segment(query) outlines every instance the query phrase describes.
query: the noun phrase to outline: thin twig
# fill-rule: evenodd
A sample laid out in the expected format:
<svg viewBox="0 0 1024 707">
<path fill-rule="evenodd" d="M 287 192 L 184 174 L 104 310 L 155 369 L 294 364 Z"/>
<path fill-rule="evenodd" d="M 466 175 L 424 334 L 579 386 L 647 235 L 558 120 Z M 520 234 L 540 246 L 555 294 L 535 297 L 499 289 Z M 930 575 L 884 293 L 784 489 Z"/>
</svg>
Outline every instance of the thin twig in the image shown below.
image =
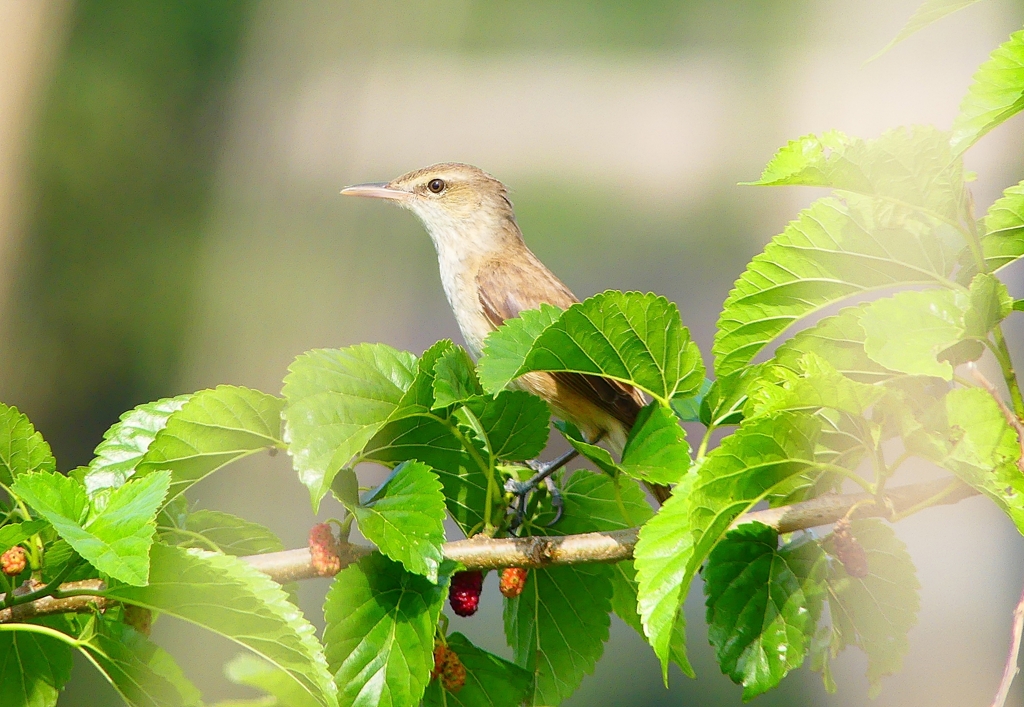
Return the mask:
<svg viewBox="0 0 1024 707">
<path fill-rule="evenodd" d="M 996 695 L 991 707 L 1004 707 L 1010 687 L 1014 678 L 1019 671 L 1018 660 L 1022 634 L 1024 630 L 1024 587 L 1013 614 L 1013 619 L 1011 633 L 1011 643 L 1000 684 Z"/>
<path fill-rule="evenodd" d="M 468 569 L 495 569 L 513 566 L 530 568 L 596 562 L 615 562 L 632 559 L 639 532 L 638 527 L 621 530 L 556 537 L 535 537 L 494 539 L 482 537 L 446 543 L 443 548 L 444 558 L 459 562 Z M 954 504 L 979 492 L 947 477 L 939 480 L 889 489 L 885 495 L 887 503 L 862 503 L 875 500 L 871 493 L 831 494 L 788 506 L 748 513 L 737 519 L 733 526 L 755 521 L 768 525 L 783 533 L 830 524 L 843 517 L 855 505 L 854 517 L 889 517 L 891 513 L 905 511 L 942 492 L 948 492 L 936 504 Z M 76 596 L 48 597 L 0 611 L 0 623 L 22 620 L 31 616 L 89 611 L 94 606 L 105 608 L 104 597 L 92 595 L 78 596 L 83 592 L 102 592 L 104 587 L 100 579 L 62 584 L 59 592 L 75 592 Z M 318 577 L 308 547 L 247 557 L 241 558 L 277 582 L 284 583 Z M 342 569 L 374 551 L 368 546 L 341 543 L 338 549 Z"/>
</svg>

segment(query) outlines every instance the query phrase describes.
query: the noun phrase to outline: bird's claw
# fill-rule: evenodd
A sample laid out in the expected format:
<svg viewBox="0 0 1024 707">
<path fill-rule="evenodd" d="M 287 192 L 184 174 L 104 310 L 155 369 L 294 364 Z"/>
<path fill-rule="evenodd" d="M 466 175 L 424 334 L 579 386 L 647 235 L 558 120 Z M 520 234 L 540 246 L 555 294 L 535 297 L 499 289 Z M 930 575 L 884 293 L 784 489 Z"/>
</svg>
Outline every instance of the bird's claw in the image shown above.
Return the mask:
<svg viewBox="0 0 1024 707">
<path fill-rule="evenodd" d="M 546 524 L 546 527 L 551 527 L 558 523 L 562 517 L 564 510 L 564 500 L 560 491 L 550 477 L 544 479 L 551 498 L 551 504 L 552 508 L 555 512 L 554 518 Z"/>
<path fill-rule="evenodd" d="M 510 527 L 513 531 L 520 527 L 525 519 L 529 495 L 538 488 L 539 482 L 535 477 L 525 481 L 519 481 L 515 479 L 507 479 L 504 485 L 504 491 L 510 494 L 514 497 L 512 516 Z M 555 514 L 554 518 L 546 524 L 546 528 L 554 525 L 562 518 L 564 510 L 564 501 L 561 493 L 550 477 L 543 477 L 543 481 L 551 499 L 551 506 Z"/>
</svg>

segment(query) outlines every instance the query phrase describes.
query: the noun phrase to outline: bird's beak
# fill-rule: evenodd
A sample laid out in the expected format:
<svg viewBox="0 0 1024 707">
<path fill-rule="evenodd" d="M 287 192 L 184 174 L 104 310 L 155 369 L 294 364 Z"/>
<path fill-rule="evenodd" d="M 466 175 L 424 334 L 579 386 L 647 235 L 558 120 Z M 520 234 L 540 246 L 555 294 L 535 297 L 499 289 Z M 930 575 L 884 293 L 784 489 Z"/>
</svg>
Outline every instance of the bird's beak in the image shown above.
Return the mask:
<svg viewBox="0 0 1024 707">
<path fill-rule="evenodd" d="M 411 196 L 411 193 L 400 189 L 391 188 L 386 183 L 368 183 L 349 186 L 341 190 L 341 195 L 375 198 L 379 198 L 399 201 Z"/>
</svg>

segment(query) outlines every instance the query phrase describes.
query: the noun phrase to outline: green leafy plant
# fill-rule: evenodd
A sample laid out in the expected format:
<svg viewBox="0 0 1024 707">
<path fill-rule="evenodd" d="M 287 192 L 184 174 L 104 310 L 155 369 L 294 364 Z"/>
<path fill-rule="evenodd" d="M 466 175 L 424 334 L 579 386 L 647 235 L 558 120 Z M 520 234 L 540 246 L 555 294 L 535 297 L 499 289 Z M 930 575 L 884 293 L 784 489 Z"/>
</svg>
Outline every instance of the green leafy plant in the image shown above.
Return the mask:
<svg viewBox="0 0 1024 707">
<path fill-rule="evenodd" d="M 979 70 L 950 133 L 929 127 L 896 128 L 871 141 L 833 132 L 796 139 L 779 150 L 755 185 L 810 185 L 833 190 L 800 213 L 746 268 L 723 306 L 712 351 L 713 380 L 673 303 L 653 294 L 607 291 L 563 311 L 546 306 L 509 321 L 489 337 L 479 363 L 451 341 L 440 341 L 419 356 L 380 344 L 307 352 L 293 361 L 280 396 L 228 385 L 136 407 L 106 433 L 90 465 L 61 474 L 48 446 L 23 413 L 0 404 L 0 564 L 6 585 L 0 609 L 0 692 L 6 706 L 54 705 L 78 650 L 104 675 L 130 705 L 201 705 L 201 696 L 168 654 L 147 639 L 151 619 L 163 615 L 203 627 L 249 650 L 227 663 L 228 678 L 267 693 L 250 704 L 292 707 L 558 704 L 572 694 L 601 657 L 613 612 L 648 641 L 667 675 L 670 662 L 692 677 L 682 603 L 699 576 L 706 596 L 708 637 L 722 670 L 751 698 L 775 688 L 789 672 L 809 663 L 835 691 L 830 662 L 851 645 L 864 651 L 873 693 L 900 667 L 920 603 L 914 565 L 891 525 L 927 508 L 977 494 L 988 496 L 1024 533 L 1024 399 L 1000 323 L 1024 307 L 1010 296 L 999 272 L 1024 256 L 1024 183 L 1010 187 L 981 219 L 975 215 L 961 153 L 1024 106 L 1024 32 L 1017 32 Z M 533 493 L 518 524 L 506 481 L 526 479 L 548 440 L 551 414 L 543 401 L 509 385 L 535 371 L 586 373 L 634 385 L 649 397 L 619 460 L 563 422 L 555 425 L 596 471 L 566 471 L 556 478 L 565 511 L 557 524 L 549 491 Z M 347 509 L 336 536 L 319 528 L 306 548 L 286 552 L 271 531 L 248 520 L 187 503 L 189 488 L 232 461 L 263 450 L 287 452 L 316 509 L 329 492 Z M 504 600 L 503 628 L 514 660 L 494 656 L 448 628 L 442 605 L 457 572 L 526 567 L 530 572 Z M 320 639 L 281 584 L 334 573 Z M 896 484 L 910 458 L 925 459 L 949 473 L 930 484 Z M 897 39 L 968 3 L 927 2 Z M 386 465 L 393 473 L 375 489 L 360 486 L 361 463 Z M 672 495 L 661 508 L 647 500 L 640 482 L 672 485 Z M 704 435 L 692 448 L 680 421 L 703 423 Z M 353 522 L 374 547 L 350 545 L 345 538 Z M 979 364 L 999 369 L 1003 391 L 981 374 Z M 447 515 L 470 541 L 446 538 Z"/>
</svg>

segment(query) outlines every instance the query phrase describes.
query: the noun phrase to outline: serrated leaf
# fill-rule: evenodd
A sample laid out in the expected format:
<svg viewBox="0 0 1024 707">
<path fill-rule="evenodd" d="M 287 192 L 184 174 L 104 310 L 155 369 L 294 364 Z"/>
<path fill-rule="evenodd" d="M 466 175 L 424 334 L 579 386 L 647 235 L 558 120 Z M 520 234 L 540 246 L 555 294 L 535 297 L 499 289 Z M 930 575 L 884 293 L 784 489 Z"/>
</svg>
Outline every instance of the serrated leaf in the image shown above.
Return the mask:
<svg viewBox="0 0 1024 707">
<path fill-rule="evenodd" d="M 476 647 L 461 632 L 447 635 L 447 646 L 457 654 L 466 671 L 465 685 L 456 693 L 442 693 L 443 689 L 439 680 L 432 681 L 427 688 L 423 703 L 427 707 L 519 707 L 528 696 L 532 680 L 531 674 L 516 665 Z"/>
<path fill-rule="evenodd" d="M 90 621 L 81 637 L 80 648 L 131 707 L 202 707 L 201 693 L 185 677 L 171 656 L 133 629 L 121 623 L 98 617 Z"/>
<path fill-rule="evenodd" d="M 445 352 L 434 364 L 433 397 L 433 408 L 445 407 L 468 400 L 478 395 L 482 395 L 484 391 L 477 375 L 475 367 L 467 352 L 462 347 L 456 346 Z"/>
<path fill-rule="evenodd" d="M 602 447 L 586 442 L 582 434 L 576 426 L 571 423 L 559 420 L 553 424 L 563 435 L 568 443 L 583 457 L 591 462 L 600 470 L 613 477 L 621 472 L 621 468 L 615 461 L 608 450 Z"/>
<path fill-rule="evenodd" d="M 989 58 L 975 73 L 970 87 L 960 106 L 959 113 L 953 123 L 951 146 L 958 152 L 963 152 L 985 134 L 1024 108 L 1024 30 L 1011 34 L 1009 39 L 994 51 Z"/>
<path fill-rule="evenodd" d="M 0 554 L 14 546 L 23 543 L 33 535 L 48 527 L 49 523 L 44 520 L 37 520 L 18 523 L 13 523 L 0 527 Z"/>
<path fill-rule="evenodd" d="M 545 448 L 549 434 L 550 411 L 546 403 L 538 397 L 524 391 L 505 390 L 492 397 L 476 398 L 466 403 L 466 407 L 474 413 L 489 441 L 489 449 L 496 458 L 508 461 L 519 461 L 533 459 Z"/>
<path fill-rule="evenodd" d="M 187 515 L 180 528 L 172 527 L 160 528 L 165 542 L 185 547 L 197 547 L 201 549 L 215 549 L 228 555 L 243 556 L 279 551 L 285 549 L 277 535 L 263 525 L 220 511 L 201 509 Z"/>
<path fill-rule="evenodd" d="M 523 592 L 519 597 L 506 601 L 504 613 L 505 633 L 517 664 L 533 674 L 533 683 L 528 696 L 527 705 L 557 705 L 573 693 L 586 675 L 592 673 L 609 635 L 612 589 L 610 568 L 598 565 L 571 565 L 532 570 Z"/>
<path fill-rule="evenodd" d="M 548 534 L 569 535 L 593 532 L 609 531 L 640 526 L 653 516 L 653 511 L 639 485 L 631 479 L 621 477 L 616 479 L 579 470 L 571 476 L 562 489 L 564 505 L 562 519 L 548 530 Z"/>
<path fill-rule="evenodd" d="M 949 290 L 935 290 L 902 292 L 890 297 L 873 302 L 864 309 L 860 320 L 866 334 L 865 351 L 872 360 L 890 369 L 913 375 L 935 376 L 948 381 L 952 379 L 953 367 L 949 362 L 938 360 L 939 354 L 959 342 L 964 335 L 964 311 L 968 300 L 963 294 Z"/>
<path fill-rule="evenodd" d="M 493 394 L 505 388 L 508 383 L 516 377 L 516 372 L 521 368 L 535 341 L 545 329 L 559 319 L 563 311 L 549 304 L 542 304 L 539 309 L 522 311 L 518 317 L 506 320 L 498 329 L 490 333 L 485 339 L 483 353 L 478 364 L 477 373 L 484 389 Z"/>
<path fill-rule="evenodd" d="M 339 689 L 339 704 L 343 707 L 415 707 L 423 695 L 432 665 L 433 637 L 447 589 L 447 578 L 439 584 L 433 584 L 423 577 L 409 573 L 399 564 L 375 552 L 348 567 L 336 577 L 326 598 L 324 643 L 330 670 Z"/>
<path fill-rule="evenodd" d="M 408 414 L 427 411 L 435 407 L 434 391 L 435 375 L 435 366 L 440 363 L 445 355 L 455 352 L 457 348 L 450 339 L 442 339 L 428 348 L 416 362 L 415 374 L 413 379 L 399 402 L 395 411 L 391 413 L 389 419 L 394 420 Z"/>
<path fill-rule="evenodd" d="M 22 624 L 6 624 L 0 632 L 0 691 L 5 707 L 52 707 L 56 704 L 59 693 L 71 676 L 72 666 L 72 648 L 58 640 L 41 634 L 18 629 Z M 54 619 L 34 619 L 33 624 L 43 624 L 54 628 Z"/>
<path fill-rule="evenodd" d="M 334 688 L 312 626 L 305 620 L 278 584 L 242 560 L 223 554 L 154 544 L 151 551 L 152 564 L 149 585 L 144 587 L 117 586 L 107 590 L 107 598 L 147 608 L 197 625 L 246 647 L 284 671 L 318 704 L 328 707 L 337 706 Z"/>
<path fill-rule="evenodd" d="M 913 564 L 904 544 L 896 536 L 892 529 L 877 520 L 856 520 L 851 523 L 851 533 L 866 550 L 868 575 L 862 578 L 854 578 L 847 575 L 840 562 L 830 562 L 827 575 L 832 631 L 828 657 L 834 658 L 848 645 L 856 645 L 866 653 L 868 658 L 868 677 L 871 684 L 870 697 L 876 697 L 880 689 L 879 681 L 884 676 L 897 673 L 902 666 L 902 659 L 909 649 L 907 633 L 916 623 L 920 602 L 918 594 L 919 586 Z"/>
<path fill-rule="evenodd" d="M 791 142 L 777 153 L 756 185 L 805 185 L 830 187 L 888 201 L 894 206 L 909 206 L 934 215 L 953 226 L 971 217 L 965 188 L 962 162 L 951 150 L 948 134 L 930 126 L 892 128 L 875 140 L 852 138 L 834 130 L 819 137 L 809 135 Z"/>
<path fill-rule="evenodd" d="M 729 532 L 710 554 L 704 573 L 709 638 L 723 672 L 744 688 L 743 699 L 748 700 L 775 687 L 789 671 L 801 665 L 807 653 L 822 606 L 825 590 L 824 581 L 825 557 L 814 542 L 778 548 L 778 532 L 760 523 L 749 523 Z"/>
<path fill-rule="evenodd" d="M 139 475 L 165 469 L 172 472 L 168 501 L 174 499 L 192 485 L 230 462 L 264 449 L 282 444 L 280 430 L 284 400 L 259 391 L 235 386 L 220 386 L 196 393 L 178 410 L 172 413 L 147 450 L 136 471 Z"/>
<path fill-rule="evenodd" d="M 770 364 L 766 362 L 746 366 L 732 373 L 720 377 L 715 380 L 701 404 L 700 413 L 700 421 L 708 427 L 715 428 L 726 425 L 738 425 L 743 419 L 742 408 L 746 401 L 748 390 Z"/>
<path fill-rule="evenodd" d="M 306 692 L 300 689 L 297 685 L 286 673 L 265 660 L 251 654 L 245 653 L 236 656 L 224 666 L 225 676 L 233 683 L 252 687 L 263 691 L 274 697 L 280 707 L 314 707 L 319 704 Z"/>
<path fill-rule="evenodd" d="M 932 414 L 924 418 L 930 424 L 927 428 L 929 444 L 916 444 L 915 450 L 956 475 L 963 481 L 992 499 L 1012 520 L 1020 532 L 1024 535 L 1024 478 L 1016 464 L 1021 456 L 1021 447 L 1016 432 L 1007 422 L 999 406 L 987 391 L 979 388 L 958 389 L 949 392 L 936 406 L 942 409 L 944 420 Z"/>
<path fill-rule="evenodd" d="M 1024 255 L 1024 181 L 1005 189 L 1001 198 L 991 206 L 984 219 L 984 234 L 981 240 L 982 248 L 988 270 L 995 273 Z"/>
<path fill-rule="evenodd" d="M 705 378 L 696 394 L 689 396 L 676 396 L 671 401 L 671 406 L 682 422 L 700 422 L 700 406 L 714 383 L 709 379 Z"/>
<path fill-rule="evenodd" d="M 704 381 L 704 370 L 699 351 L 690 339 L 688 330 L 683 326 L 676 305 L 657 295 L 608 291 L 571 306 L 538 336 L 517 370 L 500 363 L 500 370 L 512 370 L 511 379 L 487 375 L 486 361 L 499 355 L 493 347 L 486 347 L 479 372 L 485 388 L 494 391 L 505 387 L 511 380 L 531 371 L 566 372 L 596 375 L 617 380 L 640 388 L 666 405 L 672 397 L 693 395 Z"/>
<path fill-rule="evenodd" d="M 691 510 L 690 495 L 697 475 L 693 472 L 684 477 L 674 489 L 671 497 L 663 504 L 654 517 L 642 526 L 634 553 L 634 563 L 638 585 L 638 610 L 647 639 L 661 662 L 663 679 L 667 685 L 669 660 L 678 655 L 686 662 L 685 641 L 673 650 L 673 638 L 683 637 L 681 621 L 685 618 L 681 610 L 693 575 L 687 572 L 693 553 L 693 535 L 690 523 Z M 688 660 L 682 670 L 688 674 Z"/>
<path fill-rule="evenodd" d="M 655 402 L 642 409 L 627 439 L 622 455 L 621 469 L 628 475 L 654 483 L 663 484 L 675 484 L 689 470 L 691 463 L 690 448 L 686 440 L 686 434 L 672 410 Z"/>
<path fill-rule="evenodd" d="M 828 361 L 815 353 L 807 352 L 794 362 L 796 370 L 783 366 L 773 366 L 751 387 L 744 409 L 744 415 L 746 419 L 788 410 L 813 412 L 825 408 L 860 416 L 884 395 L 884 388 L 855 381 L 838 372 Z"/>
<path fill-rule="evenodd" d="M 454 419 L 444 419 L 433 413 L 418 413 L 387 423 L 365 446 L 360 460 L 374 461 L 393 467 L 399 463 L 415 459 L 424 462 L 432 468 L 441 480 L 448 511 L 465 533 L 483 523 L 483 510 L 486 504 L 487 490 L 487 477 L 480 464 L 486 464 L 484 449 L 478 449 L 476 457 L 467 450 L 463 440 L 472 445 L 465 432 L 459 436 Z"/>
<path fill-rule="evenodd" d="M 814 326 L 800 332 L 780 345 L 775 354 L 774 362 L 798 373 L 802 370 L 802 360 L 805 354 L 811 353 L 821 356 L 838 372 L 850 379 L 864 383 L 874 383 L 888 380 L 897 374 L 873 361 L 864 350 L 866 335 L 860 321 L 863 312 L 868 304 L 843 309 L 836 315 L 823 319 Z"/>
<path fill-rule="evenodd" d="M 20 476 L 11 489 L 30 506 L 52 524 L 59 535 L 86 560 L 101 572 L 132 585 L 145 585 L 149 573 L 150 555 L 156 512 L 167 492 L 170 472 L 157 472 L 114 489 L 102 511 L 86 520 L 89 504 L 84 487 L 73 479 L 57 474 L 39 472 Z"/>
<path fill-rule="evenodd" d="M 925 0 L 917 9 L 893 40 L 875 55 L 872 60 L 876 59 L 897 44 L 929 25 L 948 15 L 974 4 L 980 0 Z"/>
<path fill-rule="evenodd" d="M 411 461 L 400 464 L 386 482 L 374 492 L 372 499 L 348 508 L 354 516 L 363 535 L 377 546 L 380 551 L 393 560 L 401 563 L 409 572 L 425 576 L 432 582 L 438 582 L 438 572 L 443 558 L 441 546 L 445 541 L 443 523 L 445 516 L 445 499 L 439 479 L 429 466 L 420 462 Z"/>
<path fill-rule="evenodd" d="M 415 376 L 417 359 L 411 354 L 379 344 L 356 346 L 338 350 L 321 349 L 307 352 L 293 362 L 285 379 L 283 394 L 287 402 L 284 412 L 286 441 L 300 480 L 309 488 L 314 511 L 328 490 L 335 475 L 352 457 L 360 451 L 395 411 Z"/>
<path fill-rule="evenodd" d="M 30 422 L 27 416 L 19 412 L 16 408 L 0 403 L 0 482 L 9 487 L 18 475 L 31 471 L 47 471 L 52 472 L 56 470 L 56 464 L 48 444 Z"/>
<path fill-rule="evenodd" d="M 944 284 L 955 263 L 954 249 L 935 234 L 941 223 L 931 217 L 873 198 L 847 194 L 844 202 L 831 197 L 819 200 L 808 208 L 752 260 L 725 302 L 713 348 L 718 376 L 723 377 L 741 370 L 759 351 L 799 319 L 853 295 L 904 284 Z"/>
<path fill-rule="evenodd" d="M 969 289 L 969 300 L 964 315 L 965 336 L 986 337 L 991 330 L 1013 311 L 1013 300 L 1004 284 L 991 274 L 977 274 L 972 280 Z"/>
<path fill-rule="evenodd" d="M 84 481 L 88 494 L 92 496 L 102 489 L 118 487 L 134 474 L 136 468 L 159 431 L 164 428 L 170 415 L 179 410 L 192 395 L 182 395 L 146 403 L 122 414 L 119 420 L 104 433 L 103 441 L 95 449 L 95 456 L 90 462 Z"/>
</svg>

